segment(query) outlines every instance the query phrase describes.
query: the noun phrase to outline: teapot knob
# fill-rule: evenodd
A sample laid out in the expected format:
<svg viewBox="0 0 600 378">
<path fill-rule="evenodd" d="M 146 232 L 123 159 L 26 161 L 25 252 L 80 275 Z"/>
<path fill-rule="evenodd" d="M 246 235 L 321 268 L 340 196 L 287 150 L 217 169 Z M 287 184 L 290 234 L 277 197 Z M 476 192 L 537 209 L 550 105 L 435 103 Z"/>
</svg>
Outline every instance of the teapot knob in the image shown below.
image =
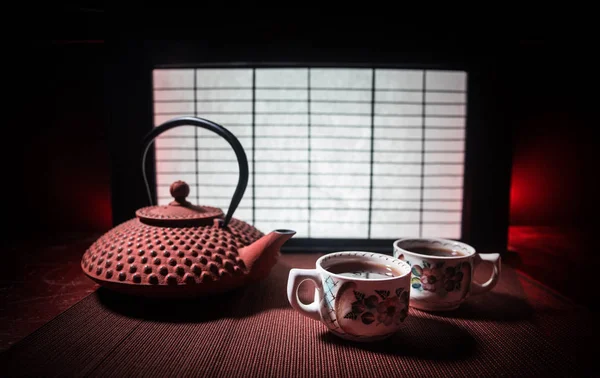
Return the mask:
<svg viewBox="0 0 600 378">
<path fill-rule="evenodd" d="M 177 203 L 187 203 L 186 197 L 189 195 L 190 190 L 189 186 L 186 182 L 179 180 L 174 182 L 173 182 L 170 187 L 170 193 Z"/>
</svg>

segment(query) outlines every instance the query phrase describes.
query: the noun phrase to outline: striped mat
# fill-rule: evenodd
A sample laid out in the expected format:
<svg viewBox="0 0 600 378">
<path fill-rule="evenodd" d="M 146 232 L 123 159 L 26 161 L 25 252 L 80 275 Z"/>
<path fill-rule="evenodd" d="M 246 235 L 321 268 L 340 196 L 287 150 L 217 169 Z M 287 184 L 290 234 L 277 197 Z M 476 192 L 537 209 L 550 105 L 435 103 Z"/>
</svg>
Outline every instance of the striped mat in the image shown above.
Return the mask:
<svg viewBox="0 0 600 378">
<path fill-rule="evenodd" d="M 413 376 L 417 377 L 492 376 L 593 376 L 590 364 L 592 329 L 592 315 L 504 265 L 500 284 L 492 292 L 470 299 L 455 311 L 441 315 L 411 309 L 402 330 L 386 341 L 370 344 L 360 344 L 344 341 L 327 332 L 323 324 L 307 318 L 292 310 L 286 299 L 287 275 L 291 267 L 313 268 L 318 254 L 285 254 L 267 280 L 239 291 L 213 298 L 192 301 L 164 302 L 130 298 L 99 289 L 2 354 L 0 358 L 1 376 L 87 376 L 110 377 L 136 376 L 265 377 L 374 377 Z M 306 284 L 302 296 L 311 298 L 310 287 Z"/>
</svg>

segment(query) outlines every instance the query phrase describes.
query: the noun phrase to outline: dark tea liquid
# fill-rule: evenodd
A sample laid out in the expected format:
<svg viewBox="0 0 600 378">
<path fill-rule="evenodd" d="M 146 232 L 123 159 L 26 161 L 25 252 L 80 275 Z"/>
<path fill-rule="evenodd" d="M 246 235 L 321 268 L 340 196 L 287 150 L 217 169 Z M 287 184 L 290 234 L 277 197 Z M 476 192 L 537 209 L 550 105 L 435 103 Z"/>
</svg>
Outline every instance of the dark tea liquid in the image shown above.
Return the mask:
<svg viewBox="0 0 600 378">
<path fill-rule="evenodd" d="M 459 251 L 455 250 L 440 248 L 429 247 L 425 246 L 420 246 L 422 247 L 417 247 L 405 248 L 409 251 L 420 254 L 432 256 L 453 257 L 464 256 L 468 255 Z"/>
<path fill-rule="evenodd" d="M 374 279 L 378 279 L 396 277 L 401 275 L 401 273 L 389 266 L 367 262 L 357 262 L 341 262 L 326 268 L 329 272 L 343 276 L 353 278 Z"/>
</svg>

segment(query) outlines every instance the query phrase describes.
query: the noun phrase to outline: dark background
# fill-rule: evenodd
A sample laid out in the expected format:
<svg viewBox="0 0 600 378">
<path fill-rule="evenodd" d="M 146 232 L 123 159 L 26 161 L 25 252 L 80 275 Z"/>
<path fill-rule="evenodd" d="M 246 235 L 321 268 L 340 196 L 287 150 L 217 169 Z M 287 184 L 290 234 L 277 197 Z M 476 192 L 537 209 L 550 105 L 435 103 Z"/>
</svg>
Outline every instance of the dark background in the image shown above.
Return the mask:
<svg viewBox="0 0 600 378">
<path fill-rule="evenodd" d="M 487 64 L 507 90 L 497 98 L 506 110 L 504 121 L 512 136 L 512 181 L 510 195 L 510 224 L 517 226 L 546 226 L 570 236 L 574 229 L 579 239 L 573 244 L 586 250 L 574 252 L 564 247 L 553 260 L 575 254 L 581 267 L 590 265 L 588 259 L 596 259 L 595 252 L 585 239 L 592 233 L 597 206 L 595 179 L 597 172 L 594 133 L 595 92 L 591 34 L 554 24 L 545 25 L 507 26 L 483 24 L 466 28 L 450 24 L 434 23 L 426 28 L 398 20 L 369 25 L 362 19 L 341 18 L 324 23 L 323 19 L 285 20 L 271 17 L 270 21 L 258 22 L 207 17 L 199 21 L 188 16 L 185 10 L 138 13 L 134 20 L 103 9 L 66 7 L 35 15 L 29 24 L 29 37 L 19 31 L 8 41 L 5 95 L 8 99 L 3 150 L 5 215 L 9 221 L 3 228 L 8 241 L 55 238 L 65 234 L 96 232 L 103 233 L 112 226 L 111 199 L 111 171 L 105 95 L 105 66 L 112 52 L 111 46 L 124 40 L 138 41 L 186 37 L 201 46 L 208 47 L 218 56 L 225 51 L 246 51 L 257 48 L 278 55 L 293 54 L 298 48 L 337 51 L 342 59 L 347 51 L 361 51 L 367 57 L 396 49 L 410 52 L 413 57 L 433 57 L 437 54 L 462 60 L 466 57 Z M 168 22 L 156 22 L 161 17 L 180 16 Z"/>
</svg>

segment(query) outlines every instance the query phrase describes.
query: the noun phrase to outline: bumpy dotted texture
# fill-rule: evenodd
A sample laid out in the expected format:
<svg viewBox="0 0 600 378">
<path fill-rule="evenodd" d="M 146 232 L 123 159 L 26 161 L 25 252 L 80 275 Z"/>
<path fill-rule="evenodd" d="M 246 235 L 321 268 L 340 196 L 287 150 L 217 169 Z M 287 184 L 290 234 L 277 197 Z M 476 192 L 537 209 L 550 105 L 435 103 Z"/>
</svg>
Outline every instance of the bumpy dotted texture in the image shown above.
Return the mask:
<svg viewBox="0 0 600 378">
<path fill-rule="evenodd" d="M 192 285 L 213 282 L 228 278 L 243 277 L 247 272 L 246 266 L 239 256 L 238 251 L 262 237 L 263 233 L 246 223 L 233 218 L 227 229 L 219 228 L 213 225 L 207 226 L 172 228 L 154 226 L 143 224 L 136 218 L 115 227 L 95 242 L 85 253 L 81 262 L 84 273 L 100 283 L 115 283 L 135 285 Z"/>
<path fill-rule="evenodd" d="M 202 212 L 194 211 L 184 206 L 164 206 L 160 207 L 156 206 L 148 206 L 135 211 L 137 216 L 143 218 L 158 220 L 204 219 L 222 217 L 223 213 L 221 209 L 208 206 L 201 206 Z"/>
</svg>

